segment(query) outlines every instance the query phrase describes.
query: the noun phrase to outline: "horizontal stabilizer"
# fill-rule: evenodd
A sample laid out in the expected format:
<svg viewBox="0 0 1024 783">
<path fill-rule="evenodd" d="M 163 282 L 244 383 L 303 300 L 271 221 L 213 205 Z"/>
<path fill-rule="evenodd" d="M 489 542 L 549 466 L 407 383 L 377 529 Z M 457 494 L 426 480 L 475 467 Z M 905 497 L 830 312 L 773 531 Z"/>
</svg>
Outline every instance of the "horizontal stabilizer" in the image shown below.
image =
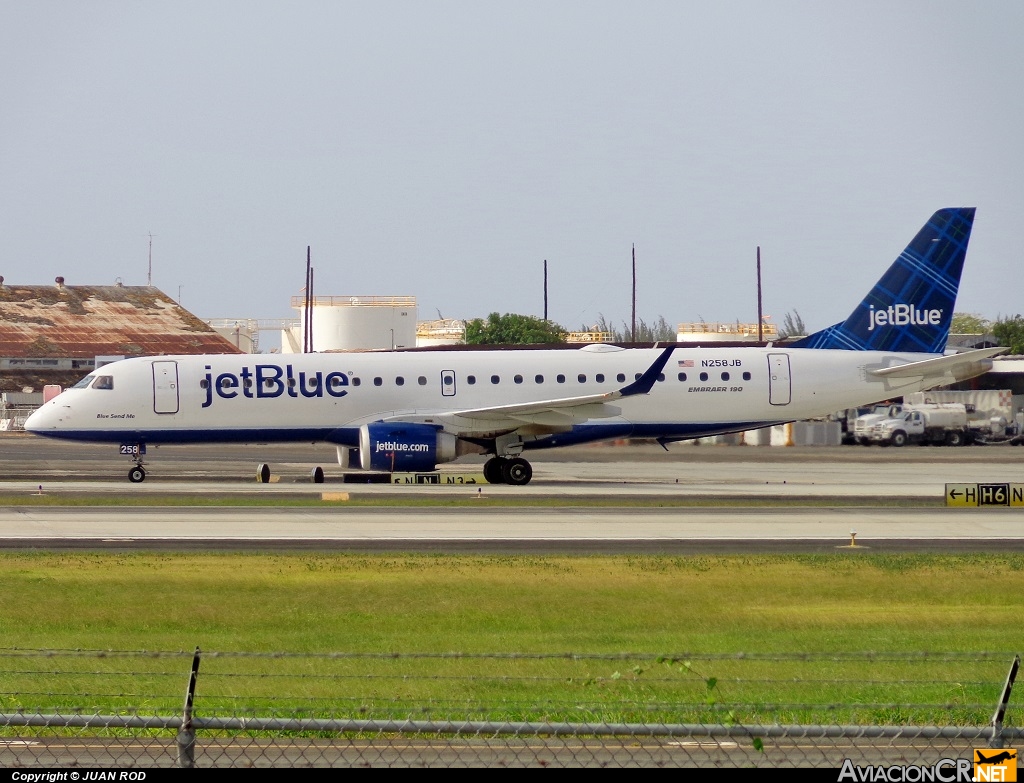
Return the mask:
<svg viewBox="0 0 1024 783">
<path fill-rule="evenodd" d="M 973 364 L 990 358 L 1007 350 L 1003 347 L 997 347 L 976 350 L 884 368 L 868 370 L 869 375 L 884 378 L 922 377 L 954 373 L 957 368 L 966 368 Z"/>
</svg>

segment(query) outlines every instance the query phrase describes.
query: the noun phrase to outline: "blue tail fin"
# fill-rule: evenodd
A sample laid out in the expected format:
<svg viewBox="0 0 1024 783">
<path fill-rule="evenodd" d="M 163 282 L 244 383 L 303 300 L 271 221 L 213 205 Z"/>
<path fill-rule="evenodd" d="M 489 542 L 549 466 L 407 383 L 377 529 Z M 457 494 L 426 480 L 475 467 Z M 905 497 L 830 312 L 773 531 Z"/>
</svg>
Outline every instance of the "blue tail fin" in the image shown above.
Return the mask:
<svg viewBox="0 0 1024 783">
<path fill-rule="evenodd" d="M 924 226 L 847 320 L 792 343 L 793 347 L 854 350 L 875 350 L 922 353 L 943 353 L 948 336 L 962 269 L 975 213 L 975 208 L 950 208 L 937 211 Z"/>
</svg>

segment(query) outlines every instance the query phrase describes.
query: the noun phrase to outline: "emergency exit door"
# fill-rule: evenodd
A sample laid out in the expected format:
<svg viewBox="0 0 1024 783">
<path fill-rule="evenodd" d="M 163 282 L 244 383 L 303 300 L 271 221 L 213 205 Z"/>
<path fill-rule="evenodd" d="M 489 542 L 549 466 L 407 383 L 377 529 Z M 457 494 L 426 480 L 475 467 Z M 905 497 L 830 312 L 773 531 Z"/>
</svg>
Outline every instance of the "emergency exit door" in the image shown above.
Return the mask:
<svg viewBox="0 0 1024 783">
<path fill-rule="evenodd" d="M 158 414 L 174 414 L 178 412 L 179 408 L 178 375 L 177 362 L 159 360 L 152 363 L 154 400 L 154 412 Z"/>
<path fill-rule="evenodd" d="M 442 396 L 453 397 L 456 395 L 456 373 L 452 370 L 441 370 L 441 390 Z"/>
</svg>

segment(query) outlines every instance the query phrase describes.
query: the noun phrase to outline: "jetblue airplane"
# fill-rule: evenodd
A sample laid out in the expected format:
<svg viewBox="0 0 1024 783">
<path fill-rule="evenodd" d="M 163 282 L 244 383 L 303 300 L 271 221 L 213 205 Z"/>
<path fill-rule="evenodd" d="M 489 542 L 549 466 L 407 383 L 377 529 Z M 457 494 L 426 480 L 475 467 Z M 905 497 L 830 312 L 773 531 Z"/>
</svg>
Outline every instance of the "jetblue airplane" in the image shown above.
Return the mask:
<svg viewBox="0 0 1024 783">
<path fill-rule="evenodd" d="M 26 430 L 49 437 L 117 444 L 133 461 L 129 481 L 143 482 L 146 445 L 204 443 L 327 442 L 337 445 L 339 464 L 367 470 L 425 472 L 468 453 L 493 454 L 483 467 L 487 482 L 525 485 L 533 473 L 523 454 L 530 450 L 613 439 L 645 438 L 667 443 L 811 418 L 966 379 L 986 372 L 999 348 L 943 355 L 975 211 L 972 207 L 938 210 L 846 320 L 788 345 L 740 348 L 671 346 L 637 350 L 595 343 L 576 350 L 515 350 L 179 356 L 132 358 L 101 367 L 43 406 L 26 421 Z M 314 482 L 323 480 L 323 470 L 315 469 Z"/>
</svg>

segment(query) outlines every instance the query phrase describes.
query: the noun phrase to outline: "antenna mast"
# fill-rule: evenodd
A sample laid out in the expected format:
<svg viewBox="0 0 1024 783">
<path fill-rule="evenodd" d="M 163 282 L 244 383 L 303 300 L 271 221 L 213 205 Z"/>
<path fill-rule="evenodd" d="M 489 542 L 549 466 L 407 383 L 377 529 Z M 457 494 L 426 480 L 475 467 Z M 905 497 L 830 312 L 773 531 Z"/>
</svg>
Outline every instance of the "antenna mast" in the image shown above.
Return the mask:
<svg viewBox="0 0 1024 783">
<path fill-rule="evenodd" d="M 636 271 L 635 242 L 632 247 L 632 311 L 631 342 L 636 342 L 636 283 L 637 285 Z"/>
<path fill-rule="evenodd" d="M 305 297 L 304 308 L 304 338 L 303 353 L 309 353 L 313 351 L 313 333 L 312 326 L 313 294 L 313 269 L 311 263 L 311 247 L 307 246 Z"/>
<path fill-rule="evenodd" d="M 548 281 L 547 260 L 545 259 L 543 263 L 543 298 L 544 302 L 543 315 L 545 321 L 548 321 Z"/>
<path fill-rule="evenodd" d="M 758 343 L 763 342 L 763 322 L 762 299 L 761 268 L 761 261 L 760 246 L 757 246 L 757 264 L 756 268 L 757 274 L 757 297 L 758 319 Z"/>
</svg>

